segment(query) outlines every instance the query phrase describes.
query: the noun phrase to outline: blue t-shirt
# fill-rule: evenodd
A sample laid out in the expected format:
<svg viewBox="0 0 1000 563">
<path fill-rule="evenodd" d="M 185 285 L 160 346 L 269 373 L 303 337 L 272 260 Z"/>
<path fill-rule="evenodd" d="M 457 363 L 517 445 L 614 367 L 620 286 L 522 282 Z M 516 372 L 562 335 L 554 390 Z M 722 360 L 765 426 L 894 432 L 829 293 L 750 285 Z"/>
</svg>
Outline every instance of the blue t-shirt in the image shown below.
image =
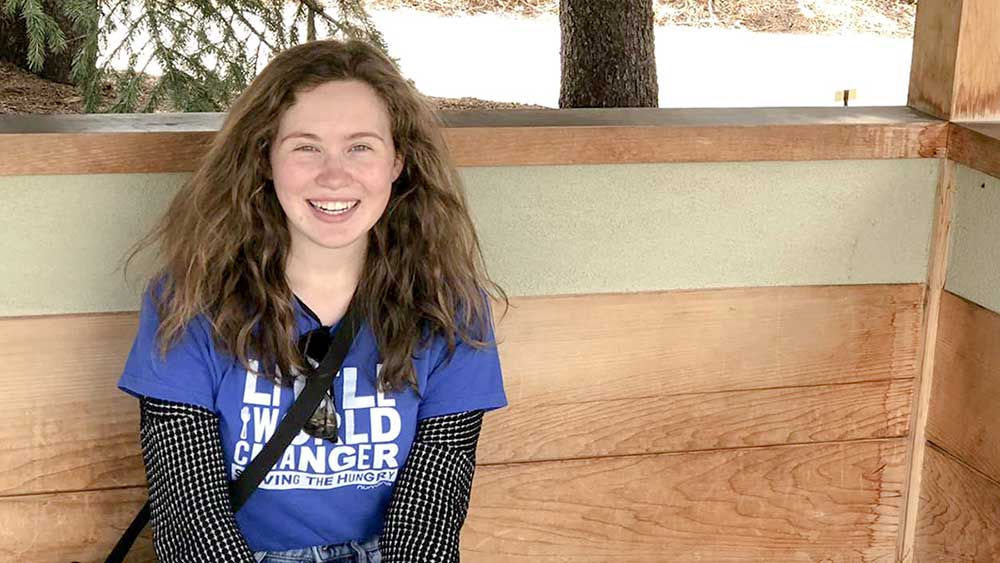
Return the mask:
<svg viewBox="0 0 1000 563">
<path fill-rule="evenodd" d="M 382 532 L 384 515 L 399 471 L 408 456 L 419 419 L 478 409 L 490 410 L 507 405 L 496 346 L 475 349 L 460 342 L 449 362 L 446 342 L 440 337 L 418 352 L 414 360 L 421 397 L 411 388 L 385 393 L 377 391 L 376 378 L 381 366 L 373 334 L 367 324 L 361 328 L 334 382 L 339 436 L 336 444 L 300 433 L 235 518 L 253 551 L 276 551 L 366 539 Z M 182 338 L 162 360 L 156 341 L 158 314 L 148 291 L 141 308 L 138 332 L 118 386 L 129 394 L 201 406 L 219 415 L 221 436 L 228 479 L 234 480 L 262 448 L 293 401 L 298 389 L 277 386 L 242 367 L 233 356 L 216 352 L 208 321 L 200 316 L 189 324 Z M 322 324 L 295 302 L 299 335 L 318 328 Z"/>
</svg>

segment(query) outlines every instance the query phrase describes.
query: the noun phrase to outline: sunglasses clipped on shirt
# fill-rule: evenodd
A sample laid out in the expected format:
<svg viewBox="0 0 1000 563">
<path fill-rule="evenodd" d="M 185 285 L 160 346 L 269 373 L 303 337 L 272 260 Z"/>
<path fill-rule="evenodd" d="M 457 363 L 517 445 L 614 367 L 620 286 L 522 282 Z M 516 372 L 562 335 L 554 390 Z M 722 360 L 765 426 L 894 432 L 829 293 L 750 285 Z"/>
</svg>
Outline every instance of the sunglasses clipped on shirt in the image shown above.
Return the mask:
<svg viewBox="0 0 1000 563">
<path fill-rule="evenodd" d="M 330 386 L 325 396 L 304 426 L 303 431 L 312 436 L 337 443 L 338 439 L 338 426 L 336 412 L 335 384 Z M 308 366 L 314 369 L 320 364 L 330 347 L 332 340 L 328 327 L 320 327 L 301 336 L 298 342 L 298 348 Z"/>
</svg>

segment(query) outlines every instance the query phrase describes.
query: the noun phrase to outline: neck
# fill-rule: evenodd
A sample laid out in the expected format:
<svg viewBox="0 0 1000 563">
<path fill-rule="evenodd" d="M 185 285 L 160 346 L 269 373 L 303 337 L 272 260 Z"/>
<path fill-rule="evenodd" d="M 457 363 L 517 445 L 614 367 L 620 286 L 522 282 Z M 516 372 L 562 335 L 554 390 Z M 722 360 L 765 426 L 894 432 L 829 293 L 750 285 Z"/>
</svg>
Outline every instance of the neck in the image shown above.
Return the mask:
<svg viewBox="0 0 1000 563">
<path fill-rule="evenodd" d="M 352 295 L 360 280 L 367 251 L 367 238 L 363 237 L 358 243 L 344 248 L 333 249 L 313 247 L 303 248 L 293 243 L 285 267 L 285 276 L 293 293 L 304 299 L 308 297 L 322 300 L 331 299 L 335 301 L 344 296 Z"/>
</svg>

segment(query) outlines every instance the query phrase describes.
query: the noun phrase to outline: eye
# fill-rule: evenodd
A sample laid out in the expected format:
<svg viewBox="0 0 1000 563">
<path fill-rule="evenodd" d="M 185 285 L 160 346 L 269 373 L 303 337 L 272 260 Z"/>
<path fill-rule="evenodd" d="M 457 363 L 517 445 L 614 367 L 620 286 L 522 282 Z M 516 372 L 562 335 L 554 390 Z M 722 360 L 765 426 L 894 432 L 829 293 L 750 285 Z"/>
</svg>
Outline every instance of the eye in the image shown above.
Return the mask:
<svg viewBox="0 0 1000 563">
<path fill-rule="evenodd" d="M 374 150 L 369 145 L 363 144 L 356 144 L 351 146 L 350 151 L 355 152 L 364 152 Z"/>
<path fill-rule="evenodd" d="M 318 148 L 312 145 L 303 145 L 295 148 L 294 151 L 309 152 L 318 152 L 319 150 Z"/>
</svg>

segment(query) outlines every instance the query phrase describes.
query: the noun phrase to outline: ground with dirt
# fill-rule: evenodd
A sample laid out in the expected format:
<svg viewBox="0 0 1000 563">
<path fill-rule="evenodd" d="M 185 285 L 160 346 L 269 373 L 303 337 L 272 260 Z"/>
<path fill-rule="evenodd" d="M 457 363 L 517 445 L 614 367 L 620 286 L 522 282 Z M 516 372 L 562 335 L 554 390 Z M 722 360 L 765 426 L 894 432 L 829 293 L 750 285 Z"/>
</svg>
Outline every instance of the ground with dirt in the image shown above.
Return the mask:
<svg viewBox="0 0 1000 563">
<path fill-rule="evenodd" d="M 657 25 L 743 29 L 751 31 L 812 34 L 859 33 L 896 37 L 912 37 L 916 5 L 914 0 L 653 0 Z M 82 100 L 77 88 L 44 80 L 9 63 L 0 61 L 0 114 L 46 114 L 82 112 Z M 368 0 L 370 9 L 385 9 L 408 8 L 443 15 L 503 14 L 527 18 L 557 13 L 559 0 Z M 511 109 L 541 106 L 465 98 L 430 98 L 440 109 Z M 160 111 L 170 111 L 169 106 Z"/>
</svg>

